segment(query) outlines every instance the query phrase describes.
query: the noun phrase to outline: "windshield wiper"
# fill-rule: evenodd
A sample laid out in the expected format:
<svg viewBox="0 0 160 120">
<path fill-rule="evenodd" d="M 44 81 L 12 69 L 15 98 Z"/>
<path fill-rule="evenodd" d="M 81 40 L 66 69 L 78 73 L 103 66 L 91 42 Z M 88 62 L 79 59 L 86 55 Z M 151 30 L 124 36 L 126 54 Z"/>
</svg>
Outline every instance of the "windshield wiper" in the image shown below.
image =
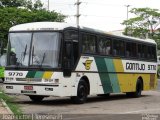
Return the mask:
<svg viewBox="0 0 160 120">
<path fill-rule="evenodd" d="M 33 61 L 34 53 L 34 47 L 33 45 L 32 52 L 32 63 L 33 65 Z"/>
<path fill-rule="evenodd" d="M 26 44 L 23 56 L 23 61 L 24 61 L 26 54 L 27 48 L 27 44 Z"/>
<path fill-rule="evenodd" d="M 41 63 L 41 68 L 42 66 L 42 65 L 45 59 L 46 55 L 46 53 L 44 51 L 43 57 Z"/>
</svg>

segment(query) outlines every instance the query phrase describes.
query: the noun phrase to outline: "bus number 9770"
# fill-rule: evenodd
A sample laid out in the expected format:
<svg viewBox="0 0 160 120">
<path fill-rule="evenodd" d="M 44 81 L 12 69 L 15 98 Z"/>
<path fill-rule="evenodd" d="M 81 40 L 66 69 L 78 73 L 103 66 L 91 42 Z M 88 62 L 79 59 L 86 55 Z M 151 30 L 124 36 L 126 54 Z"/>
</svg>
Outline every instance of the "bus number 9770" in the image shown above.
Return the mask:
<svg viewBox="0 0 160 120">
<path fill-rule="evenodd" d="M 23 73 L 21 72 L 8 72 L 8 75 L 11 76 L 23 76 Z"/>
</svg>

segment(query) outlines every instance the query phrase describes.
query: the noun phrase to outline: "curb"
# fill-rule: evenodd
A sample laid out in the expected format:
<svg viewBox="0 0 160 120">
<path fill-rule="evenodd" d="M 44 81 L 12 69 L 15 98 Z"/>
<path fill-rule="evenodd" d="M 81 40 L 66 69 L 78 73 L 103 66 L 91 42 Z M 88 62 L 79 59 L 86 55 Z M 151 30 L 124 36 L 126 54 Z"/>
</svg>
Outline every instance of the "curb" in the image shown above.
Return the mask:
<svg viewBox="0 0 160 120">
<path fill-rule="evenodd" d="M 9 114 L 13 114 L 13 113 L 6 103 L 3 99 L 0 99 L 2 103 L 7 110 Z"/>
</svg>

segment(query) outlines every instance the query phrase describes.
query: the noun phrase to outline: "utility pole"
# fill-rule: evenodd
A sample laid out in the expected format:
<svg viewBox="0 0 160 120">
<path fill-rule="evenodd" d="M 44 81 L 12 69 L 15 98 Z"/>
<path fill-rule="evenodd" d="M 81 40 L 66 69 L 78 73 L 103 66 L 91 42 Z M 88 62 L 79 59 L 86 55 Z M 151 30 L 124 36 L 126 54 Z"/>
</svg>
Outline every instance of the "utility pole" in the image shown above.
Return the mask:
<svg viewBox="0 0 160 120">
<path fill-rule="evenodd" d="M 49 3 L 50 5 L 49 0 L 48 1 L 48 7 L 47 5 L 48 8 L 48 12 L 49 10 Z"/>
<path fill-rule="evenodd" d="M 128 19 L 128 8 L 131 6 L 129 5 L 125 5 L 127 8 L 127 21 Z"/>
<path fill-rule="evenodd" d="M 79 0 L 76 0 L 78 1 L 74 4 L 77 6 L 77 14 L 75 15 L 76 17 L 76 22 L 78 28 L 79 26 L 79 18 L 80 16 L 79 11 L 79 7 L 81 3 Z"/>
<path fill-rule="evenodd" d="M 131 6 L 129 5 L 125 5 L 125 6 L 127 9 L 127 21 L 128 19 L 128 11 L 129 13 L 128 8 Z M 127 29 L 128 25 L 127 23 L 126 28 L 126 33 L 128 36 L 128 27 Z"/>
</svg>

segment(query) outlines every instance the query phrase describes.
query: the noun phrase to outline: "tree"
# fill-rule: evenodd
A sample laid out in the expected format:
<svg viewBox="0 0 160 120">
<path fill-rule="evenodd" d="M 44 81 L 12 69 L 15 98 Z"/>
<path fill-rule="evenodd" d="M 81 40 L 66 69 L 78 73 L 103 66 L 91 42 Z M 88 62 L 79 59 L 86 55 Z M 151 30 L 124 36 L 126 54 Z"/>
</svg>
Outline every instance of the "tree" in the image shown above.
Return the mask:
<svg viewBox="0 0 160 120">
<path fill-rule="evenodd" d="M 42 9 L 43 7 L 43 5 L 40 0 L 36 0 L 33 4 L 32 0 L 0 0 L 0 7 L 24 7 L 31 10 Z"/>
<path fill-rule="evenodd" d="M 23 6 L 25 4 L 26 0 L 0 0 L 0 4 L 1 2 L 0 6 L 3 7 L 16 7 Z"/>
<path fill-rule="evenodd" d="M 2 2 L 3 6 L 0 7 L 0 41 L 1 39 L 6 47 L 7 43 L 8 35 L 9 28 L 15 25 L 24 23 L 33 22 L 48 21 L 52 21 L 63 22 L 65 17 L 65 16 L 61 14 L 54 11 L 48 11 L 43 8 L 43 4 L 38 0 L 33 5 L 32 2 L 30 0 L 26 1 L 27 0 L 0 0 Z M 13 4 L 11 3 L 14 2 Z M 25 3 L 27 4 L 24 4 Z"/>
<path fill-rule="evenodd" d="M 160 48 L 160 31 L 159 27 L 160 23 L 160 13 L 158 9 L 144 8 L 133 8 L 130 12 L 136 15 L 136 17 L 128 19 L 128 20 L 123 21 L 123 23 L 121 24 L 126 25 L 126 27 L 124 33 L 125 35 L 137 37 L 141 38 L 145 38 L 147 37 L 153 39 L 157 42 L 159 50 Z"/>
</svg>

